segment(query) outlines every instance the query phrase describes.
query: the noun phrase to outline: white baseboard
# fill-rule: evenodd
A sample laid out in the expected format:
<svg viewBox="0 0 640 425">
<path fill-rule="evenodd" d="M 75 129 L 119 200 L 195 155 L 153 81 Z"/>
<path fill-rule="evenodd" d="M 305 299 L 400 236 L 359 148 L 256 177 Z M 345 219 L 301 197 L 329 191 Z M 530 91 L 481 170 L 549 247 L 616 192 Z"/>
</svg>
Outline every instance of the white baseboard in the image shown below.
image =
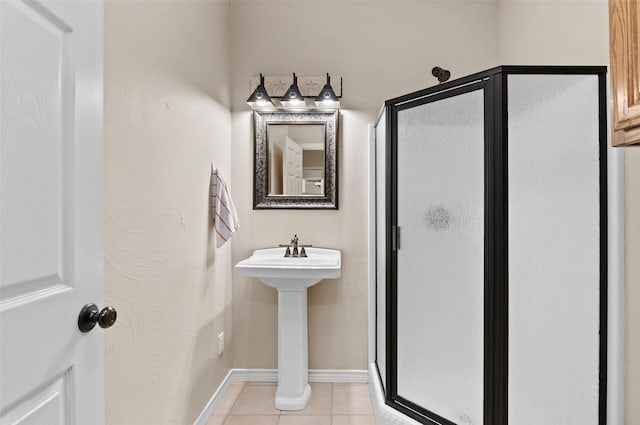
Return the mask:
<svg viewBox="0 0 640 425">
<path fill-rule="evenodd" d="M 309 371 L 309 381 L 316 383 L 368 383 L 368 375 L 367 370 L 343 370 L 321 369 L 312 370 Z"/>
<path fill-rule="evenodd" d="M 222 398 L 226 392 L 229 385 L 232 381 L 233 370 L 230 370 L 228 374 L 225 377 L 220 385 L 214 393 L 205 407 L 194 423 L 194 425 L 206 425 L 207 421 Z"/>
<path fill-rule="evenodd" d="M 311 369 L 309 372 L 309 382 L 318 383 L 368 383 L 368 376 L 366 370 L 343 370 L 321 369 Z M 277 382 L 277 369 L 233 369 L 231 380 L 243 382 Z"/>
<path fill-rule="evenodd" d="M 228 387 L 231 382 L 277 382 L 277 369 L 231 369 L 194 423 L 194 425 L 205 425 L 208 419 L 224 395 Z M 321 369 L 313 369 L 309 371 L 309 382 L 316 383 L 368 383 L 368 374 L 367 370 L 343 370 Z"/>
</svg>

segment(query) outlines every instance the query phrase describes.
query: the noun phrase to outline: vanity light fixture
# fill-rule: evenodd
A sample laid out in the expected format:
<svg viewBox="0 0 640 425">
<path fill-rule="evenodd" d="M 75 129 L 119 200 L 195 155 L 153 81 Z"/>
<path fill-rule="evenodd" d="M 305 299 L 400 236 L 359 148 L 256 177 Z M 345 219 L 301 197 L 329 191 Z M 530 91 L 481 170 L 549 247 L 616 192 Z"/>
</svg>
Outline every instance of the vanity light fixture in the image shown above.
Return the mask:
<svg viewBox="0 0 640 425">
<path fill-rule="evenodd" d="M 247 103 L 253 110 L 264 111 L 285 110 L 295 112 L 300 112 L 316 110 L 321 111 L 331 111 L 340 109 L 340 100 L 342 96 L 342 77 L 334 75 L 334 81 L 338 81 L 338 85 L 334 88 L 331 84 L 331 76 L 326 72 L 326 76 L 301 76 L 293 73 L 288 76 L 266 76 L 259 74 L 261 78 L 252 77 L 250 83 L 252 91 L 251 96 L 247 99 Z"/>
<path fill-rule="evenodd" d="M 341 106 L 338 98 L 330 84 L 330 77 L 328 72 L 326 75 L 327 81 L 320 93 L 315 99 L 315 103 L 318 108 L 327 109 L 325 108 L 333 109 L 337 109 Z"/>
<path fill-rule="evenodd" d="M 304 109 L 306 106 L 305 98 L 304 98 L 299 89 L 297 83 L 297 77 L 295 73 L 293 73 L 293 82 L 282 98 L 281 97 L 280 102 L 285 109 L 296 110 Z"/>
<path fill-rule="evenodd" d="M 247 103 L 252 109 L 264 111 L 269 110 L 274 110 L 275 107 L 264 85 L 264 76 L 260 73 L 260 83 L 253 92 L 247 100 Z"/>
</svg>

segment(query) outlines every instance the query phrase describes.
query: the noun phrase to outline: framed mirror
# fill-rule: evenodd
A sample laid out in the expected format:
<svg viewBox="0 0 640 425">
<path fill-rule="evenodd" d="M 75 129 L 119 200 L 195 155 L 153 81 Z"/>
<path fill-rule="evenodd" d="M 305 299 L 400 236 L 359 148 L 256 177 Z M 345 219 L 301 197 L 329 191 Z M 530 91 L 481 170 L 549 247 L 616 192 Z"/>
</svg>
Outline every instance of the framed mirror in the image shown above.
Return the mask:
<svg viewBox="0 0 640 425">
<path fill-rule="evenodd" d="M 326 112 L 317 111 L 305 112 L 262 112 L 254 111 L 254 209 L 338 209 L 337 143 L 338 133 L 338 111 Z"/>
</svg>

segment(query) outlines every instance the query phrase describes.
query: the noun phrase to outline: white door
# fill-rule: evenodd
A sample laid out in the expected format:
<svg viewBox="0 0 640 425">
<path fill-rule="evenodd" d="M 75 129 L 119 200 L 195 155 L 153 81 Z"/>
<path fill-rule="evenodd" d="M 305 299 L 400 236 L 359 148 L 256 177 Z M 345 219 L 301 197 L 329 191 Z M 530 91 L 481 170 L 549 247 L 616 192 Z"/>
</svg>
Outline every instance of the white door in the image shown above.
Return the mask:
<svg viewBox="0 0 640 425">
<path fill-rule="evenodd" d="M 102 159 L 103 8 L 102 1 L 38 2 L 34 0 L 0 0 L 0 374 L 0 424 L 49 425 L 104 424 L 104 359 L 102 330 L 98 327 L 87 334 L 78 330 L 78 315 L 84 304 L 91 303 L 101 304 L 103 299 L 101 191 Z"/>
<path fill-rule="evenodd" d="M 300 145 L 287 136 L 285 140 L 285 152 L 283 164 L 284 170 L 284 195 L 301 195 L 303 186 L 302 175 L 302 149 Z"/>
</svg>

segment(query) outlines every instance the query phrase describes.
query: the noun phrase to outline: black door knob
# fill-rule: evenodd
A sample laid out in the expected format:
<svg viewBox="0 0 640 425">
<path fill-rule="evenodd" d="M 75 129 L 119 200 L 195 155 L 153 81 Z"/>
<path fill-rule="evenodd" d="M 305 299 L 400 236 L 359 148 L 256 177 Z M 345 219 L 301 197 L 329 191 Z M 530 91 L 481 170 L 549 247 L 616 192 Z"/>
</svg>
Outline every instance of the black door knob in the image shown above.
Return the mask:
<svg viewBox="0 0 640 425">
<path fill-rule="evenodd" d="M 109 328 L 116 322 L 117 316 L 117 312 L 114 307 L 108 306 L 101 310 L 94 304 L 91 303 L 84 306 L 79 314 L 78 323 L 79 329 L 83 332 L 90 332 L 97 324 L 102 328 Z"/>
</svg>

